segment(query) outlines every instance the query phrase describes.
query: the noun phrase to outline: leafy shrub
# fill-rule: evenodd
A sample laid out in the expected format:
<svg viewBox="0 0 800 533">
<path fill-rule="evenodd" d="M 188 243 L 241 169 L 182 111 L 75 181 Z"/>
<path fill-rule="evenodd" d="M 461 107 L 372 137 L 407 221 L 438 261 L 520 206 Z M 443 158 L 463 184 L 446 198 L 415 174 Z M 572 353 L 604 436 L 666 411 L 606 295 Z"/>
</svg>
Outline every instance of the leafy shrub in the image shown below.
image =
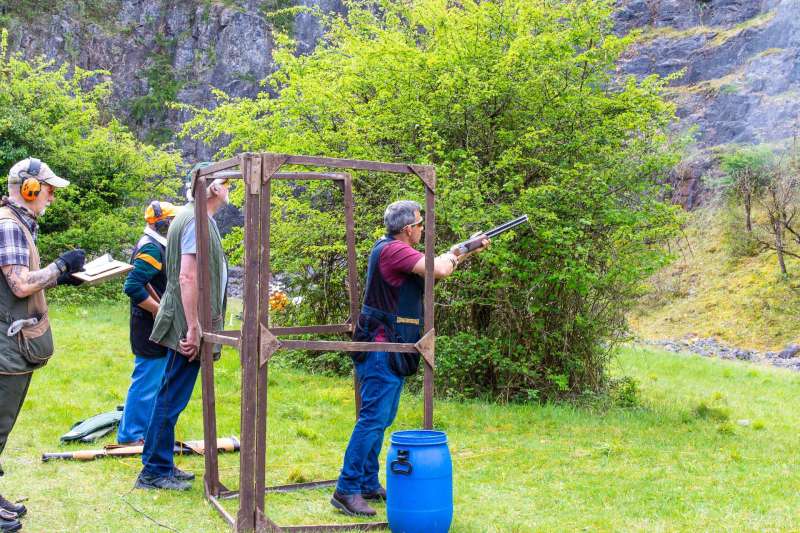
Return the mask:
<svg viewBox="0 0 800 533">
<path fill-rule="evenodd" d="M 137 141 L 130 131 L 102 110 L 110 91 L 110 82 L 100 81 L 108 74 L 102 71 L 87 71 L 64 64 L 58 68 L 43 59 L 28 61 L 8 51 L 4 29 L 0 41 L 0 172 L 3 176 L 15 162 L 30 156 L 42 159 L 59 175 L 69 180 L 72 185 L 56 193 L 56 200 L 41 219 L 40 246 L 43 261 L 50 261 L 65 248 L 84 247 L 89 253 L 121 252 L 131 246 L 144 224 L 142 213 L 148 200 L 174 196 L 180 183 L 177 173 L 180 157 Z M 6 180 L 2 179 L 0 190 L 6 194 Z"/>
<path fill-rule="evenodd" d="M 525 212 L 533 224 L 496 240 L 491 250 L 461 267 L 453 278 L 437 286 L 436 333 L 443 335 L 440 376 L 467 366 L 478 378 L 462 384 L 454 379 L 442 384 L 452 395 L 493 395 L 501 399 L 528 399 L 526 390 L 542 399 L 606 388 L 605 369 L 613 346 L 626 336 L 625 314 L 643 288 L 641 282 L 669 259 L 661 243 L 677 232 L 677 208 L 658 201 L 657 184 L 678 159 L 676 147 L 666 133 L 675 109 L 661 97 L 664 81 L 655 77 L 614 79 L 615 62 L 633 40 L 613 35 L 610 1 L 554 2 L 535 0 L 368 2 L 350 1 L 347 17 L 327 19 L 327 34 L 311 55 L 298 55 L 289 43 L 274 51 L 278 70 L 257 98 L 231 98 L 218 91 L 219 104 L 212 110 L 195 109 L 183 133 L 210 142 L 227 142 L 220 155 L 257 150 L 433 164 L 437 170 L 437 233 L 440 247 Z M 290 277 L 311 318 L 346 318 L 345 255 L 342 221 L 329 184 L 273 184 L 273 269 Z M 386 203 L 402 198 L 423 199 L 420 180 L 355 171 L 356 229 L 362 283 L 367 251 L 381 231 L 381 216 Z M 471 334 L 482 339 L 462 349 Z"/>
<path fill-rule="evenodd" d="M 611 398 L 615 406 L 623 408 L 632 408 L 640 405 L 640 392 L 639 385 L 635 378 L 627 376 L 611 381 L 609 389 Z"/>
<path fill-rule="evenodd" d="M 121 278 L 93 286 L 83 286 L 79 287 L 63 286 L 59 286 L 52 288 L 47 291 L 47 299 L 50 304 L 56 303 L 63 306 L 70 307 L 80 307 L 84 308 L 91 307 L 103 302 L 129 301 L 122 289 L 123 281 Z"/>
<path fill-rule="evenodd" d="M 535 373 L 535 366 L 530 364 L 530 356 L 524 348 L 496 338 L 475 336 L 465 333 L 458 333 L 452 336 L 438 336 L 436 340 L 436 357 L 435 388 L 437 395 L 456 399 L 477 398 L 498 399 L 504 401 L 525 401 L 537 397 L 537 387 L 542 377 Z M 409 384 L 412 390 L 421 388 L 424 363 L 421 363 L 420 372 Z"/>
<path fill-rule="evenodd" d="M 310 372 L 326 375 L 344 376 L 350 374 L 353 368 L 352 360 L 347 354 L 340 352 L 319 352 L 292 350 L 281 354 L 278 364 L 294 367 L 306 370 Z"/>
</svg>

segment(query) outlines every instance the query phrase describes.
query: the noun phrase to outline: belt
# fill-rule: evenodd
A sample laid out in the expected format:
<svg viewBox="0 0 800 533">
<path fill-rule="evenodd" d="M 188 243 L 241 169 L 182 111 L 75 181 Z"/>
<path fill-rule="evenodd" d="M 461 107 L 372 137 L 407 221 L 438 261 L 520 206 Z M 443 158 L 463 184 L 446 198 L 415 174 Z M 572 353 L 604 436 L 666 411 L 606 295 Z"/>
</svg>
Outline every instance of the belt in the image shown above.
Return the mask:
<svg viewBox="0 0 800 533">
<path fill-rule="evenodd" d="M 361 313 L 367 316 L 371 316 L 383 322 L 390 324 L 393 322 L 396 324 L 401 324 L 420 325 L 420 319 L 418 318 L 401 317 L 363 304 Z"/>
</svg>

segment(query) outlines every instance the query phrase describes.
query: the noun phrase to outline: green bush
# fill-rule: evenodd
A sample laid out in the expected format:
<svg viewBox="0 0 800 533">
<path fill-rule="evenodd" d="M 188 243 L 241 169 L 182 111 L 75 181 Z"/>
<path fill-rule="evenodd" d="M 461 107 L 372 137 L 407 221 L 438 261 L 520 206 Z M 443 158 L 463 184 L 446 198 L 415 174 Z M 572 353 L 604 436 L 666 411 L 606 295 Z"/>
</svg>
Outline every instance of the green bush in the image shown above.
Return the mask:
<svg viewBox="0 0 800 533">
<path fill-rule="evenodd" d="M 677 208 L 658 201 L 657 187 L 679 157 L 666 127 L 674 120 L 674 107 L 661 97 L 664 81 L 654 77 L 615 79 L 615 63 L 634 38 L 613 35 L 610 1 L 554 2 L 535 0 L 367 2 L 350 1 L 347 17 L 327 19 L 327 34 L 311 55 L 297 55 L 288 42 L 274 52 L 278 69 L 257 98 L 231 98 L 219 92 L 215 109 L 196 109 L 183 134 L 211 142 L 226 141 L 221 156 L 256 150 L 433 164 L 436 168 L 438 250 L 521 213 L 529 214 L 532 224 L 496 240 L 490 251 L 474 259 L 437 288 L 436 333 L 462 341 L 473 334 L 482 340 L 470 354 L 456 342 L 442 344 L 444 365 L 463 360 L 480 379 L 443 385 L 455 395 L 492 395 L 505 399 L 547 398 L 605 389 L 609 352 L 626 334 L 625 314 L 641 291 L 643 280 L 669 260 L 662 243 L 678 230 Z M 285 275 L 316 323 L 346 318 L 345 253 L 341 206 L 329 183 L 273 183 L 272 269 Z M 402 198 L 423 199 L 420 180 L 369 172 L 354 172 L 356 234 L 362 284 L 368 250 L 382 231 L 381 216 L 386 203 Z"/>
<path fill-rule="evenodd" d="M 504 401 L 529 401 L 537 398 L 530 392 L 535 390 L 542 377 L 537 373 L 535 364 L 531 364 L 530 356 L 522 346 L 514 346 L 504 339 L 476 336 L 466 333 L 458 333 L 452 336 L 438 336 L 436 344 L 436 357 L 435 390 L 438 396 L 458 399 L 477 398 L 494 399 Z M 421 389 L 424 363 L 421 363 L 419 374 L 408 383 L 412 391 Z"/>
<path fill-rule="evenodd" d="M 64 307 L 89 308 L 105 302 L 112 302 L 129 301 L 123 290 L 123 279 L 119 278 L 104 283 L 92 286 L 70 287 L 72 286 L 59 286 L 52 288 L 47 291 L 48 304 L 57 304 Z"/>
<path fill-rule="evenodd" d="M 64 64 L 56 68 L 53 63 L 40 59 L 25 62 L 20 55 L 9 53 L 4 29 L 0 44 L 0 175 L 4 175 L 16 161 L 32 156 L 43 160 L 59 175 L 71 181 L 71 185 L 57 193 L 55 202 L 41 219 L 40 245 L 43 261 L 49 261 L 66 248 L 83 247 L 91 254 L 110 252 L 119 253 L 132 245 L 144 224 L 142 213 L 148 200 L 174 196 L 180 184 L 177 168 L 181 161 L 179 156 L 139 142 L 126 127 L 102 111 L 111 88 L 109 82 L 100 81 L 109 74 L 102 71 L 87 71 Z M 6 182 L 3 178 L 0 191 L 6 193 Z"/>
<path fill-rule="evenodd" d="M 317 374 L 341 376 L 351 374 L 353 367 L 352 360 L 346 353 L 340 352 L 318 352 L 291 350 L 281 354 L 279 360 L 279 364 L 298 368 Z"/>
</svg>

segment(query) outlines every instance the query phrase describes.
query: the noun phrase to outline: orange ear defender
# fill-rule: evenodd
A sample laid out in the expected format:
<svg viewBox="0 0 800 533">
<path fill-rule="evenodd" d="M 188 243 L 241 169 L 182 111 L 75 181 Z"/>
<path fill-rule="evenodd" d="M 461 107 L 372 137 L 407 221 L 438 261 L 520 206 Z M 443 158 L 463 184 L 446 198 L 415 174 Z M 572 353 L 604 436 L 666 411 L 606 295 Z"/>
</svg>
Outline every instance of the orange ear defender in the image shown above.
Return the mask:
<svg viewBox="0 0 800 533">
<path fill-rule="evenodd" d="M 21 186 L 20 193 L 23 199 L 27 201 L 33 201 L 37 198 L 41 191 L 41 183 L 38 178 L 41 167 L 41 160 L 34 158 L 30 158 L 28 169 L 23 173 L 26 177 Z"/>
</svg>

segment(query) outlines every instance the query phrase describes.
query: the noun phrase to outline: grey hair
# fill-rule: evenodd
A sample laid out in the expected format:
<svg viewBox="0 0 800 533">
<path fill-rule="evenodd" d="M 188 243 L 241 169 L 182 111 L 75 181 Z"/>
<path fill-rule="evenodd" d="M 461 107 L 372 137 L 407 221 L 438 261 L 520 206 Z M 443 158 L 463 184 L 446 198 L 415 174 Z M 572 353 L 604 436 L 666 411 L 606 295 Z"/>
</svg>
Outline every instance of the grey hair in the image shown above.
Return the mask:
<svg viewBox="0 0 800 533">
<path fill-rule="evenodd" d="M 388 235 L 393 235 L 399 233 L 406 226 L 415 223 L 415 211 L 421 211 L 420 204 L 414 201 L 406 200 L 402 200 L 391 203 L 387 206 L 384 213 L 384 223 Z"/>
<path fill-rule="evenodd" d="M 213 195 L 211 188 L 214 184 L 221 184 L 225 182 L 225 178 L 217 178 L 207 185 L 206 192 L 206 198 L 210 199 Z M 186 199 L 190 202 L 194 200 L 191 180 L 186 186 L 186 190 L 185 195 Z"/>
</svg>

